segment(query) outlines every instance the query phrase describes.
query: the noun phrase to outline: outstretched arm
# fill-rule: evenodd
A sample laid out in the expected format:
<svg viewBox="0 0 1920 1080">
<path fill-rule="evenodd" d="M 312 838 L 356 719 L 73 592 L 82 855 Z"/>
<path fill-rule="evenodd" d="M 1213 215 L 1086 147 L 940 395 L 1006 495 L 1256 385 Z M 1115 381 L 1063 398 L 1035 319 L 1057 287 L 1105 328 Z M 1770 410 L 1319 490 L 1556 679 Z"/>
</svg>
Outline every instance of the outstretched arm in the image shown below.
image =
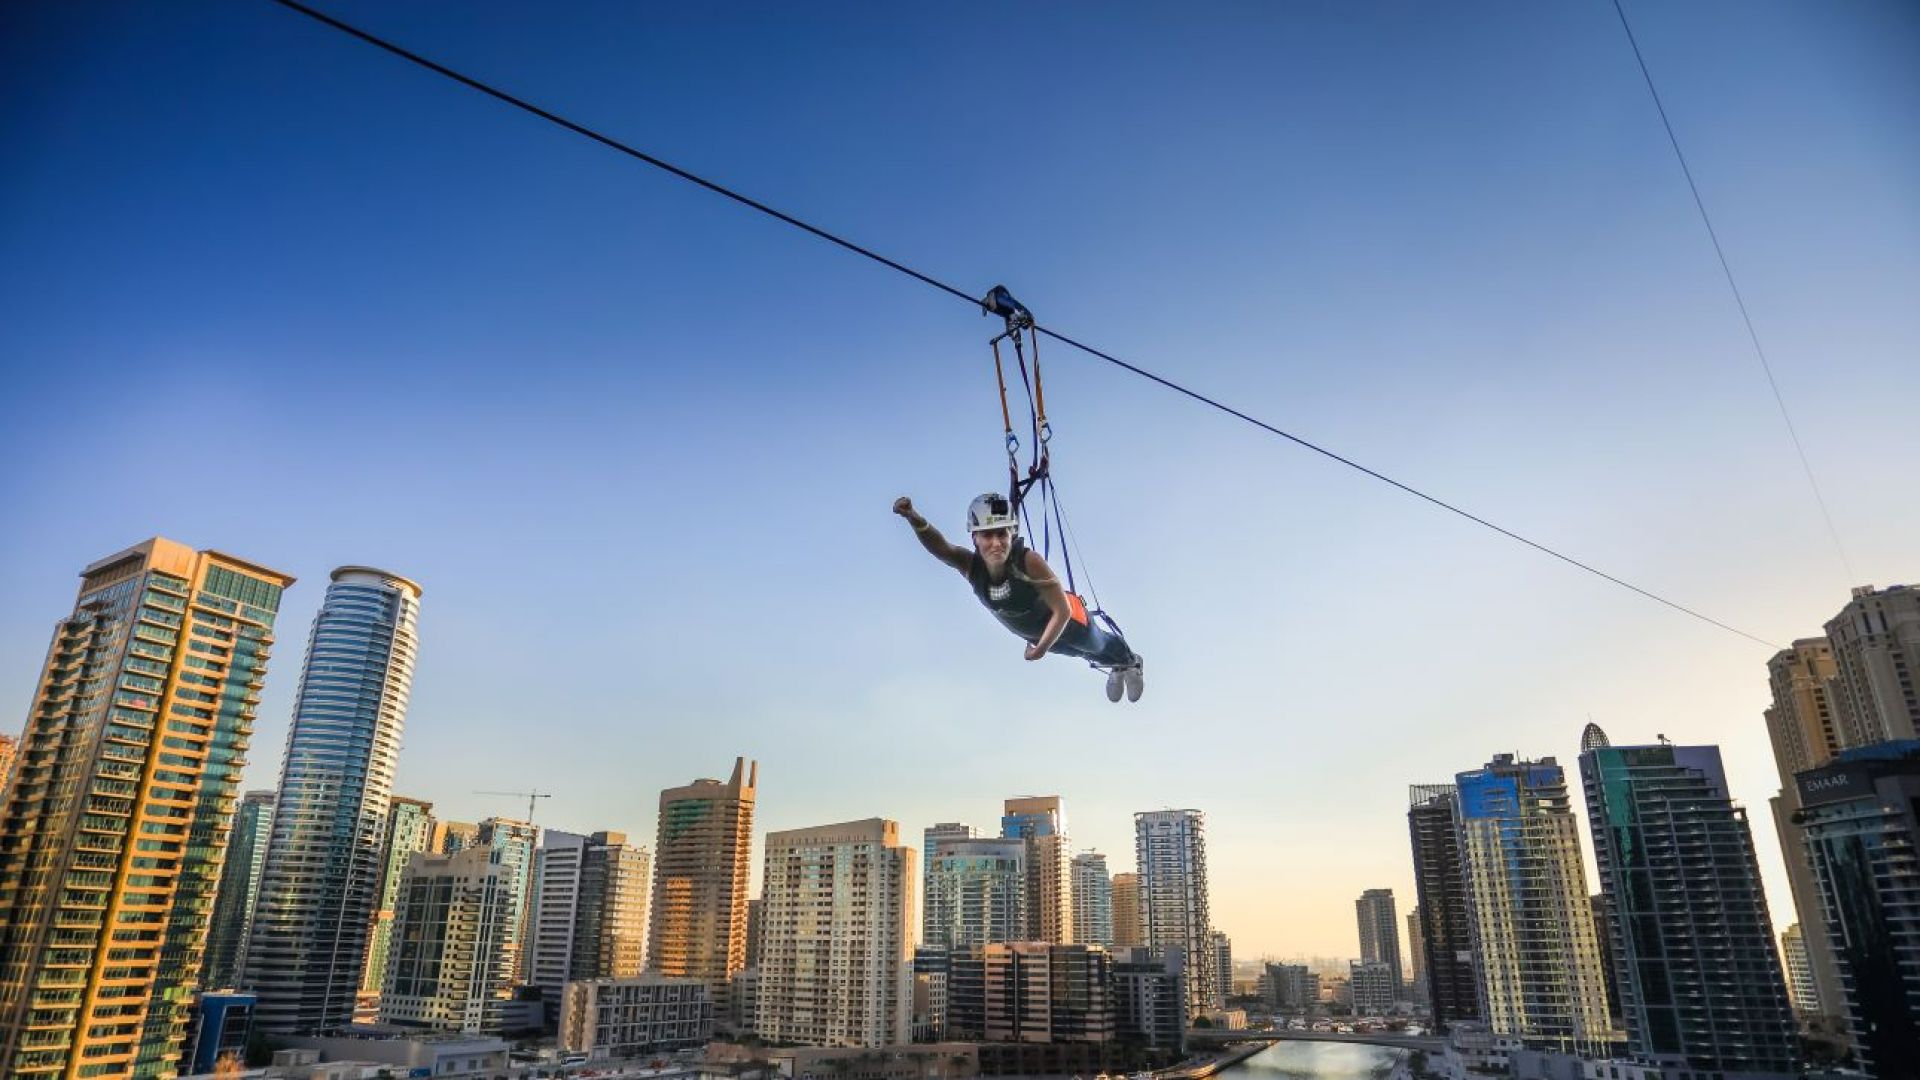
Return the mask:
<svg viewBox="0 0 1920 1080">
<path fill-rule="evenodd" d="M 910 498 L 903 496 L 894 501 L 893 510 L 911 524 L 920 543 L 931 555 L 963 574 L 969 572 L 972 556 L 971 551 L 948 542 L 936 528 L 913 508 Z"/>
<path fill-rule="evenodd" d="M 1039 659 L 1047 653 L 1063 633 L 1071 617 L 1069 606 L 1064 589 L 1041 555 L 1029 549 L 1026 553 L 1025 574 L 1032 582 L 1049 609 L 1050 618 L 1039 639 L 1028 646 L 1024 655 L 1030 661 Z"/>
</svg>

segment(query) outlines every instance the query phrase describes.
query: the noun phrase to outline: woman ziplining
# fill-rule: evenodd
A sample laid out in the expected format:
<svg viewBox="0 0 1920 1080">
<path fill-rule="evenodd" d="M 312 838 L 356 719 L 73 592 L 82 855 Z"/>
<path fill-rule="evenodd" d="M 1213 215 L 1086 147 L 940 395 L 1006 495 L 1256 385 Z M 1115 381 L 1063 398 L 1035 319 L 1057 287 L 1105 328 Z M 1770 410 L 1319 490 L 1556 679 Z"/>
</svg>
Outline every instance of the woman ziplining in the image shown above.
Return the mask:
<svg viewBox="0 0 1920 1080">
<path fill-rule="evenodd" d="M 925 550 L 963 575 L 979 600 L 1003 625 L 1028 643 L 1023 656 L 1031 662 L 1051 652 L 1080 657 L 1105 674 L 1108 701 L 1139 701 L 1144 687 L 1142 658 L 1132 650 L 1111 618 L 1096 603 L 1091 611 L 1076 591 L 1064 518 L 1051 477 L 1049 447 L 1051 432 L 1046 416 L 1036 337 L 1032 377 L 1029 383 L 1024 343 L 1032 334 L 1032 315 L 999 285 L 983 301 L 984 312 L 1003 316 L 1007 330 L 992 340 L 1009 468 L 1009 492 L 981 494 L 969 505 L 967 526 L 972 542 L 971 549 L 951 543 L 903 496 L 895 501 L 893 511 L 908 521 Z M 1027 387 L 1033 451 L 1025 479 L 1019 476 L 1019 439 L 1012 428 L 999 342 L 1005 338 L 1013 344 L 1023 384 Z M 1037 491 L 1044 552 L 1028 548 L 1020 533 L 1028 496 Z M 1061 534 L 1063 562 L 1069 579 L 1064 587 L 1046 561 L 1054 531 Z"/>
</svg>

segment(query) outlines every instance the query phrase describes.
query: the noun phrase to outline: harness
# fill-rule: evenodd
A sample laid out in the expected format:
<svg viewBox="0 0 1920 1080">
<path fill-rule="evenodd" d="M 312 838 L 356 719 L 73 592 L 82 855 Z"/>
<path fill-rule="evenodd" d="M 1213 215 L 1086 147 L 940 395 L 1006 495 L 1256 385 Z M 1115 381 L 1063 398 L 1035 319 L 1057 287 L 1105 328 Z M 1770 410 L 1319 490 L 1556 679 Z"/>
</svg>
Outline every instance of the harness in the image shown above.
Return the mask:
<svg viewBox="0 0 1920 1080">
<path fill-rule="evenodd" d="M 1085 623 L 1089 616 L 1099 618 L 1114 634 L 1123 636 L 1119 627 L 1103 609 L 1089 571 L 1089 589 L 1094 605 L 1090 612 L 1079 598 L 1072 549 L 1072 537 L 1051 471 L 1050 443 L 1053 433 L 1047 417 L 1039 354 L 1039 337 L 1031 312 L 1016 300 L 1004 285 L 996 285 L 982 301 L 983 314 L 1001 316 L 1006 329 L 990 340 L 998 388 L 1009 474 L 1008 500 L 1026 535 L 1033 535 L 1031 520 L 1036 515 L 1041 523 L 1042 557 L 1051 561 L 1053 535 L 1060 535 L 1062 563 L 1066 574 L 1066 592 L 1077 621 Z M 1000 343 L 1010 341 L 1028 406 L 1029 458 L 1022 476 L 1019 436 L 1014 432 Z M 1024 542 L 1016 540 L 1010 559 L 1009 581 L 1022 564 L 1012 561 L 1026 550 Z M 1032 375 L 1028 375 L 1027 348 L 1032 345 Z M 1030 498 L 1037 502 L 1037 509 L 1030 515 L 1027 504 Z"/>
</svg>

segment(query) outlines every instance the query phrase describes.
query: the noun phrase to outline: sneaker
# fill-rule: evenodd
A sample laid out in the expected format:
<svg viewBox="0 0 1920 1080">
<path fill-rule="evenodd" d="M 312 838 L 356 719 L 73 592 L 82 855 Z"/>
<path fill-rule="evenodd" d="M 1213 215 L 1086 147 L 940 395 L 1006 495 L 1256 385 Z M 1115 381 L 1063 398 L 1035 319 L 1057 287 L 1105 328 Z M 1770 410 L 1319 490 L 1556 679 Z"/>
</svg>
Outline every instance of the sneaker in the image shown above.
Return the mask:
<svg viewBox="0 0 1920 1080">
<path fill-rule="evenodd" d="M 1124 670 L 1123 677 L 1126 698 L 1130 702 L 1137 702 L 1141 697 L 1144 689 L 1143 660 L 1136 655 L 1133 665 Z M 1109 695 L 1113 695 L 1110 688 Z"/>
<path fill-rule="evenodd" d="M 1126 678 L 1126 672 L 1118 668 L 1113 668 L 1108 673 L 1106 687 L 1106 696 L 1109 701 L 1115 703 L 1120 701 L 1125 690 Z"/>
</svg>

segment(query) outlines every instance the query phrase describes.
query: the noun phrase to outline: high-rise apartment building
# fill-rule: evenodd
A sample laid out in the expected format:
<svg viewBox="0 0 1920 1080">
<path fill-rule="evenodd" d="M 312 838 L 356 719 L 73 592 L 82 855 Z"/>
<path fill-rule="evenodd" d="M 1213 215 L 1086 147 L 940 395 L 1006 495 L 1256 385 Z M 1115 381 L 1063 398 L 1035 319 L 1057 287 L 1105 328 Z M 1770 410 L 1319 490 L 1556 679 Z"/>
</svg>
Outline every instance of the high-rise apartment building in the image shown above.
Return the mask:
<svg viewBox="0 0 1920 1080">
<path fill-rule="evenodd" d="M 1813 981 L 1811 965 L 1800 925 L 1795 923 L 1782 932 L 1780 938 L 1782 959 L 1790 1001 L 1797 1016 L 1803 1019 L 1817 1015 L 1819 1004 Z"/>
<path fill-rule="evenodd" d="M 1072 862 L 1073 940 L 1077 943 L 1111 947 L 1113 943 L 1113 912 L 1112 887 L 1104 854 L 1090 851 L 1075 855 Z"/>
<path fill-rule="evenodd" d="M 1472 915 L 1467 899 L 1465 872 L 1457 832 L 1457 792 L 1452 784 L 1411 786 L 1408 815 L 1416 893 L 1430 1003 L 1436 1029 L 1457 1021 L 1476 1020 L 1482 1016 L 1472 938 Z"/>
<path fill-rule="evenodd" d="M 1780 777 L 1781 791 L 1769 804 L 1786 868 L 1794 908 L 1805 925 L 1821 925 L 1819 894 L 1807 856 L 1803 830 L 1795 819 L 1799 808 L 1794 774 L 1826 764 L 1858 734 L 1855 725 L 1843 718 L 1832 691 L 1837 672 L 1830 642 L 1824 637 L 1797 640 L 1769 660 L 1768 671 L 1772 700 L 1764 715 Z M 1807 943 L 1817 1006 L 1809 1018 L 1829 1018 L 1836 1023 L 1844 1011 L 1837 967 L 1825 935 L 1816 933 Z"/>
<path fill-rule="evenodd" d="M 1611 1039 L 1604 985 L 1578 833 L 1561 767 L 1551 758 L 1524 762 L 1502 753 L 1481 769 L 1456 775 L 1458 827 L 1475 954 L 1479 961 L 1487 1020 L 1493 1034 L 1514 1036 L 1541 1046 L 1572 1051 L 1595 1048 Z"/>
<path fill-rule="evenodd" d="M 17 755 L 18 741 L 15 737 L 10 735 L 0 734 L 0 792 L 4 791 L 5 785 L 11 776 L 13 765 Z"/>
<path fill-rule="evenodd" d="M 1832 689 L 1843 724 L 1852 730 L 1845 744 L 1850 747 L 1891 740 L 1910 740 L 1920 733 L 1920 599 L 1920 586 L 1897 585 L 1882 589 L 1866 586 L 1854 588 L 1850 602 L 1825 627 L 1836 669 Z"/>
<path fill-rule="evenodd" d="M 543 833 L 534 859 L 528 949 L 528 983 L 540 989 L 549 1024 L 558 1020 L 564 988 L 572 975 L 572 955 L 579 912 L 581 880 L 587 837 L 548 828 Z"/>
<path fill-rule="evenodd" d="M 1213 957 L 1214 971 L 1214 1007 L 1224 1009 L 1228 997 L 1232 994 L 1233 978 L 1233 967 L 1231 941 L 1225 933 L 1217 929 L 1210 932 L 1209 937 Z"/>
<path fill-rule="evenodd" d="M 1189 1018 L 1215 1006 L 1217 973 L 1212 950 L 1209 895 L 1203 812 L 1194 809 L 1136 812 L 1136 856 L 1138 868 L 1142 938 L 1149 948 L 1182 950 Z"/>
<path fill-rule="evenodd" d="M 0 795 L 0 1075 L 12 1078 L 115 1076 L 144 1080 L 172 1075 L 182 1046 L 191 992 L 201 973 L 207 928 L 282 592 L 293 578 L 220 553 L 154 538 L 85 567 L 73 612 L 57 623 L 21 738 L 12 781 Z"/>
<path fill-rule="evenodd" d="M 648 969 L 670 977 L 700 978 L 706 982 L 717 1012 L 724 1011 L 731 976 L 745 967 L 747 906 L 752 826 L 757 784 L 757 764 L 739 758 L 727 782 L 705 779 L 660 793 L 655 878 L 648 937 Z"/>
<path fill-rule="evenodd" d="M 623 832 L 597 832 L 588 837 L 547 829 L 536 858 L 529 983 L 541 989 L 550 1022 L 557 1021 L 566 985 L 572 981 L 595 979 L 629 979 L 642 973 L 651 859 L 646 850 L 627 843 Z"/>
<path fill-rule="evenodd" d="M 357 1019 L 369 1020 L 377 1016 L 379 994 L 385 978 L 395 912 L 394 908 L 401 878 L 413 854 L 428 852 L 435 823 L 430 802 L 393 795 L 390 805 L 375 915 L 369 931 L 367 955 L 363 968 L 357 1012 Z"/>
<path fill-rule="evenodd" d="M 1058 796 L 1034 796 L 1006 799 L 1001 823 L 1003 839 L 1021 839 L 1027 842 L 1028 910 L 1028 937 L 1033 940 L 1061 943 L 1073 942 L 1071 844 L 1063 800 Z"/>
<path fill-rule="evenodd" d="M 909 1041 L 912 1003 L 915 849 L 900 842 L 895 821 L 865 820 L 767 834 L 762 899 L 767 913 L 755 1030 L 765 1040 L 807 1046 L 875 1047 Z"/>
<path fill-rule="evenodd" d="M 510 990 L 501 978 L 505 966 L 500 958 L 510 913 L 512 892 L 507 871 L 490 848 L 475 846 L 451 855 L 416 854 L 410 858 L 396 897 L 396 915 L 386 979 L 379 1002 L 379 1020 L 386 1024 L 474 1034 L 497 1030 L 503 998 Z"/>
<path fill-rule="evenodd" d="M 639 976 L 644 968 L 646 938 L 652 880 L 652 856 L 645 847 L 628 842 L 625 832 L 601 831 L 588 836 L 582 865 L 580 895 L 572 957 L 572 979 L 626 979 Z"/>
<path fill-rule="evenodd" d="M 1824 930 L 1836 960 L 1844 1013 L 1860 1068 L 1869 1076 L 1902 1075 L 1920 1060 L 1920 935 L 1920 791 L 1920 740 L 1903 740 L 1844 750 L 1829 764 L 1796 776 L 1800 820 L 1820 896 Z"/>
<path fill-rule="evenodd" d="M 957 950 L 997 942 L 1031 940 L 1027 861 L 1031 846 L 1023 839 L 949 839 L 933 845 L 934 856 L 925 873 L 925 900 L 928 910 L 923 923 L 923 945 Z"/>
<path fill-rule="evenodd" d="M 336 568 L 313 627 L 287 744 L 266 860 L 246 951 L 244 984 L 258 994 L 255 1028 L 270 1033 L 298 1033 L 337 1027 L 351 1022 L 379 897 L 388 814 L 418 644 L 419 585 L 390 572 L 361 566 Z"/>
<path fill-rule="evenodd" d="M 1391 973 L 1391 992 L 1396 1000 L 1402 995 L 1402 970 L 1398 927 L 1399 921 L 1393 894 L 1389 888 L 1366 889 L 1356 901 L 1356 910 L 1361 958 L 1363 962 L 1378 962 L 1386 965 Z"/>
<path fill-rule="evenodd" d="M 1135 873 L 1115 873 L 1111 880 L 1111 902 L 1113 926 L 1112 947 L 1116 949 L 1145 945 L 1141 927 L 1139 875 Z"/>
<path fill-rule="evenodd" d="M 991 1042 L 1060 1043 L 1111 1042 L 1116 1034 L 1112 1007 L 1111 958 L 1104 949 L 1077 944 L 1022 942 L 994 944 L 985 947 L 984 1038 Z"/>
<path fill-rule="evenodd" d="M 1609 923 L 1602 930 L 1611 941 L 1630 1052 L 1638 1062 L 1670 1070 L 1790 1078 L 1797 1074 L 1798 1044 L 1745 811 L 1733 803 L 1718 749 L 1710 746 L 1614 746 L 1590 724 L 1579 763 Z"/>
<path fill-rule="evenodd" d="M 273 813 L 275 791 L 249 791 L 243 797 L 235 817 L 210 922 L 201 986 L 210 989 L 236 988 L 243 970 L 244 948 L 264 865 L 265 851 Z"/>
<path fill-rule="evenodd" d="M 1417 904 L 1405 917 L 1407 934 L 1406 945 L 1412 973 L 1411 995 L 1415 1001 L 1424 1001 L 1426 997 L 1426 974 L 1423 939 L 1420 922 L 1420 910 Z"/>
<path fill-rule="evenodd" d="M 530 942 L 532 934 L 531 919 L 533 904 L 533 867 L 540 833 L 531 822 L 490 816 L 479 823 L 474 846 L 492 851 L 494 860 L 502 867 L 503 881 L 508 894 L 508 907 L 503 926 L 500 956 L 502 986 L 530 982 L 529 963 L 531 958 Z"/>
</svg>

